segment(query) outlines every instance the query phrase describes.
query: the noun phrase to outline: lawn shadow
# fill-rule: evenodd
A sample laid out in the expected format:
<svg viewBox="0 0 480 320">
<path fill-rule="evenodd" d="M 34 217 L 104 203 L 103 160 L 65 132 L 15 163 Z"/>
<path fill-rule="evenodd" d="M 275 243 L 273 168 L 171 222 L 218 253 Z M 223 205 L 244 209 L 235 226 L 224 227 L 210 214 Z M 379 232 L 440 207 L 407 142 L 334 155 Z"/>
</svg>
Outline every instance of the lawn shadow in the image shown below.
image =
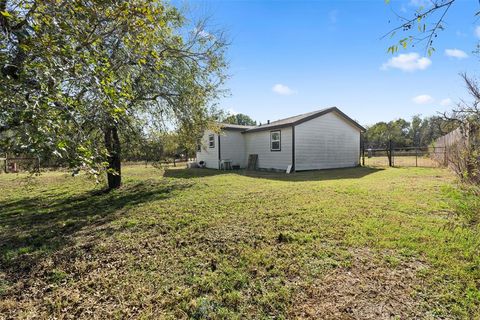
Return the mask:
<svg viewBox="0 0 480 320">
<path fill-rule="evenodd" d="M 164 175 L 166 177 L 186 179 L 198 177 L 205 177 L 228 174 L 235 174 L 255 178 L 285 181 L 319 181 L 345 179 L 357 179 L 384 170 L 383 168 L 365 167 L 355 167 L 353 168 L 327 169 L 322 170 L 302 171 L 287 174 L 284 172 L 262 171 L 238 170 L 227 171 L 211 169 L 198 168 L 166 169 Z"/>
<path fill-rule="evenodd" d="M 351 179 L 359 179 L 368 175 L 384 170 L 383 168 L 361 167 L 352 167 L 354 168 L 349 168 L 327 169 L 319 170 L 301 171 L 288 174 L 284 172 L 253 171 L 246 171 L 242 174 L 249 177 L 265 179 L 287 181 L 324 181 L 328 180 Z"/>
<path fill-rule="evenodd" d="M 73 235 L 78 231 L 103 225 L 117 218 L 129 208 L 149 201 L 169 198 L 174 190 L 186 189 L 193 184 L 182 181 L 169 181 L 165 180 L 149 180 L 128 184 L 119 189 L 109 192 L 89 191 L 76 196 L 66 197 L 60 193 L 55 196 L 47 195 L 33 198 L 27 195 L 17 200 L 0 202 L 0 220 L 2 227 L 0 237 L 0 273 L 4 271 L 11 275 L 18 277 L 29 272 L 42 256 L 71 245 L 74 241 Z"/>
<path fill-rule="evenodd" d="M 229 171 L 212 169 L 204 168 L 188 168 L 184 167 L 182 168 L 166 168 L 163 175 L 164 177 L 182 179 L 189 179 L 194 178 L 214 176 L 235 173 L 239 173 L 244 170 L 235 170 Z"/>
</svg>

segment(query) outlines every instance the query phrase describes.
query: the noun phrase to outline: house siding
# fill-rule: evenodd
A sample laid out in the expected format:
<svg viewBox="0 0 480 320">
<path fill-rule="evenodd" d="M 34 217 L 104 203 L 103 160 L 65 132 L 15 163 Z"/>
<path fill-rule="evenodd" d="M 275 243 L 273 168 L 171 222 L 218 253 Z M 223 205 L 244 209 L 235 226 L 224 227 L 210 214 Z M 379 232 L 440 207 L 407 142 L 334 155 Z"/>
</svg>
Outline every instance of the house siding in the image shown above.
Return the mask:
<svg viewBox="0 0 480 320">
<path fill-rule="evenodd" d="M 292 164 L 292 127 L 285 127 L 287 128 L 276 129 L 272 131 L 281 130 L 281 151 L 270 151 L 270 130 L 260 131 L 243 134 L 245 139 L 246 162 L 250 154 L 258 154 L 258 163 L 257 161 L 258 168 L 269 169 L 286 170 L 288 166 Z"/>
<path fill-rule="evenodd" d="M 206 130 L 201 140 L 201 151 L 196 153 L 197 162 L 204 161 L 206 164 L 206 168 L 219 169 L 218 152 L 218 134 L 217 134 L 210 130 Z M 208 138 L 210 134 L 214 134 L 215 148 L 209 148 L 208 142 Z M 222 148 L 225 146 L 221 146 L 221 150 Z"/>
<path fill-rule="evenodd" d="M 349 167 L 357 166 L 359 164 L 360 144 L 360 130 L 349 123 L 334 112 L 331 112 L 295 126 L 295 170 L 310 170 Z"/>
<path fill-rule="evenodd" d="M 220 134 L 221 148 L 221 160 L 231 160 L 233 165 L 240 165 L 240 168 L 246 168 L 246 157 L 245 142 L 244 135 L 239 131 L 229 130 L 225 130 Z"/>
</svg>

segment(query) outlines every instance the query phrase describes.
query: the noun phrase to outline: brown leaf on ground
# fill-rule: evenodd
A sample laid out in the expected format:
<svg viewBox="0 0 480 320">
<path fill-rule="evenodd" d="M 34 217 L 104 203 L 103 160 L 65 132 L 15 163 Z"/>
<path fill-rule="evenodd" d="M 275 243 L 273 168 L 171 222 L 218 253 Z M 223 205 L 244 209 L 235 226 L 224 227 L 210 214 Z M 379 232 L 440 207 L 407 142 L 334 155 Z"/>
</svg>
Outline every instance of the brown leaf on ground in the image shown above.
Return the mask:
<svg viewBox="0 0 480 320">
<path fill-rule="evenodd" d="M 296 298 L 292 312 L 292 318 L 333 319 L 410 319 L 425 318 L 426 316 L 421 300 L 415 298 L 416 288 L 421 284 L 416 275 L 417 271 L 426 267 L 423 263 L 418 261 L 400 262 L 396 267 L 392 267 L 383 259 L 388 255 L 383 253 L 378 256 L 368 249 L 351 250 L 352 257 L 351 264 L 347 267 L 342 267 L 335 269 L 323 278 L 299 290 L 300 294 Z"/>
</svg>

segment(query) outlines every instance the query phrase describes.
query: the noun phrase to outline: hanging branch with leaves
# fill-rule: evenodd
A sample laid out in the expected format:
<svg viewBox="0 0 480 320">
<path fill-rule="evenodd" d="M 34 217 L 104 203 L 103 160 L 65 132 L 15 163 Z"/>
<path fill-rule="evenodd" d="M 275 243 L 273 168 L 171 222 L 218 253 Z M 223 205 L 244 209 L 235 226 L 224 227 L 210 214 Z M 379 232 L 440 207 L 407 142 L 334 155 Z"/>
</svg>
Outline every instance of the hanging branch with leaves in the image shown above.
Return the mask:
<svg viewBox="0 0 480 320">
<path fill-rule="evenodd" d="M 392 38 L 396 37 L 398 33 L 408 33 L 409 35 L 400 39 L 397 43 L 388 47 L 387 52 L 393 54 L 398 52 L 399 48 L 415 47 L 424 43 L 425 49 L 425 54 L 431 56 L 435 50 L 434 41 L 440 32 L 445 29 L 445 19 L 449 10 L 457 0 L 430 0 L 426 6 L 421 6 L 417 8 L 412 16 L 406 17 L 398 13 L 392 7 L 391 9 L 396 18 L 400 21 L 400 24 L 383 35 L 380 39 L 384 39 L 388 37 Z M 390 0 L 384 0 L 387 4 L 391 5 Z M 433 19 L 433 23 L 428 21 Z M 475 15 L 479 15 L 478 11 Z"/>
</svg>

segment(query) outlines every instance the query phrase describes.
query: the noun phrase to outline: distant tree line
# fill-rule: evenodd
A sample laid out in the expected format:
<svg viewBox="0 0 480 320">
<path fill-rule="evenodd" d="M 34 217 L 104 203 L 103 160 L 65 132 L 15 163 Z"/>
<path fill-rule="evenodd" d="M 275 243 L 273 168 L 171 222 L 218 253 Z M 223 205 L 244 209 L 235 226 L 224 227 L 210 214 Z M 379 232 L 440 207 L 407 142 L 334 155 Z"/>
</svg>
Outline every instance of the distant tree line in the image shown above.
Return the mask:
<svg viewBox="0 0 480 320">
<path fill-rule="evenodd" d="M 423 118 L 417 114 L 409 121 L 401 118 L 387 122 L 379 122 L 367 127 L 364 136 L 364 148 L 387 148 L 391 140 L 396 148 L 406 147 L 425 147 L 429 145 L 438 138 L 455 129 L 455 124 L 441 116 L 432 116 Z"/>
<path fill-rule="evenodd" d="M 179 135 L 174 132 L 167 132 L 165 133 L 157 133 L 145 134 L 128 137 L 124 140 L 125 148 L 123 158 L 126 161 L 145 162 L 150 163 L 148 162 L 154 163 L 163 161 L 170 162 L 180 159 L 186 159 L 190 156 L 188 148 L 181 143 Z"/>
</svg>

